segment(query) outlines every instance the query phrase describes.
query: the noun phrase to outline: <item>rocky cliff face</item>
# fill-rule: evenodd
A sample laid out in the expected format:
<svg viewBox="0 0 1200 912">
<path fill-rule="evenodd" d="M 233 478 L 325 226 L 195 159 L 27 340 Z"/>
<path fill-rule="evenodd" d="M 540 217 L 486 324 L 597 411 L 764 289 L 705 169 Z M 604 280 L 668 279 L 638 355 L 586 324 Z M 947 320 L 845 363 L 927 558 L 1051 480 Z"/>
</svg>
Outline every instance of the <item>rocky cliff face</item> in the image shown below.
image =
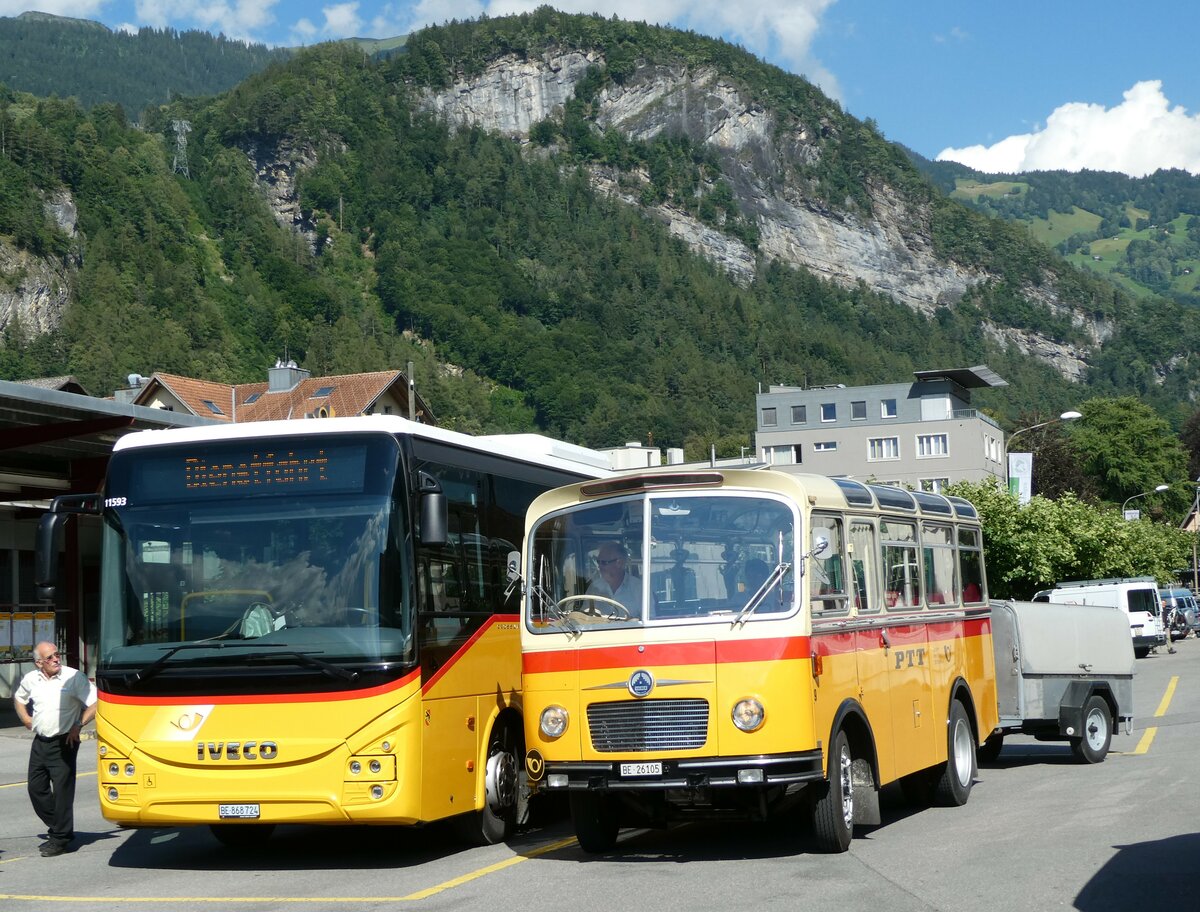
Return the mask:
<svg viewBox="0 0 1200 912">
<path fill-rule="evenodd" d="M 800 166 L 820 159 L 822 124 L 784 124 L 713 69 L 644 65 L 619 85 L 609 85 L 599 96 L 595 118 L 601 129 L 615 128 L 631 139 L 649 140 L 662 133 L 681 134 L 716 151 L 743 216 L 755 222 L 760 238 L 757 251 L 672 207 L 662 205 L 652 211 L 677 236 L 725 269 L 737 282 L 748 283 L 762 263 L 776 260 L 804 267 L 830 281 L 849 287 L 859 283 L 925 314 L 957 303 L 971 286 L 992 278 L 986 272 L 938 259 L 933 252 L 929 213 L 909 204 L 884 184 L 869 185 L 870 216 L 829 211 L 788 178 Z M 575 52 L 548 53 L 542 58 L 503 57 L 475 78 L 424 96 L 423 106 L 444 116 L 452 126 L 480 126 L 528 143 L 530 126 L 547 118 L 558 118 L 589 66 L 603 61 L 598 55 Z M 1049 339 L 994 326 L 984 326 L 994 339 L 1045 360 L 1073 381 L 1081 378 L 1091 349 L 1073 350 Z M 640 175 L 620 175 L 599 167 L 591 173 L 596 189 L 638 206 L 636 193 L 628 188 Z M 1072 313 L 1071 319 L 1098 346 L 1107 331 Z M 1052 290 L 1036 295 L 1053 310 L 1060 308 Z"/>
<path fill-rule="evenodd" d="M 0 331 L 16 323 L 27 333 L 42 334 L 54 330 L 60 325 L 69 300 L 72 274 L 75 264 L 61 261 L 53 257 L 40 257 L 0 240 Z M 76 236 L 77 211 L 73 198 L 63 189 L 45 200 L 44 207 L 47 215 L 70 239 Z"/>
</svg>

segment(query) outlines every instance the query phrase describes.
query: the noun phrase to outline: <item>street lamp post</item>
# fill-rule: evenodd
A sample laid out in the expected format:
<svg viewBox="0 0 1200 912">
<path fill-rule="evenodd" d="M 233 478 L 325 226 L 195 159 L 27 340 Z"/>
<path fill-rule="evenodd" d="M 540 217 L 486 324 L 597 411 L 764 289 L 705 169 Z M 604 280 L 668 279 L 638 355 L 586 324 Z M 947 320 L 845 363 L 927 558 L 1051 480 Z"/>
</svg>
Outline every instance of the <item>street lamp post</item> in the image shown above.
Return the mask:
<svg viewBox="0 0 1200 912">
<path fill-rule="evenodd" d="M 1169 489 L 1171 485 L 1165 484 L 1160 484 L 1151 491 L 1142 492 L 1131 496 L 1124 501 L 1122 505 L 1122 515 L 1124 516 L 1127 505 L 1133 500 L 1140 497 L 1144 497 L 1150 494 L 1163 492 Z"/>
<path fill-rule="evenodd" d="M 1082 414 L 1077 411 L 1069 410 L 1061 413 L 1058 417 L 1016 430 L 1006 438 L 1003 452 L 1005 477 L 1006 485 L 1011 489 L 1011 483 L 1008 454 L 1012 440 L 1023 433 L 1044 427 L 1048 425 L 1062 421 L 1069 421 L 1081 418 Z"/>
</svg>

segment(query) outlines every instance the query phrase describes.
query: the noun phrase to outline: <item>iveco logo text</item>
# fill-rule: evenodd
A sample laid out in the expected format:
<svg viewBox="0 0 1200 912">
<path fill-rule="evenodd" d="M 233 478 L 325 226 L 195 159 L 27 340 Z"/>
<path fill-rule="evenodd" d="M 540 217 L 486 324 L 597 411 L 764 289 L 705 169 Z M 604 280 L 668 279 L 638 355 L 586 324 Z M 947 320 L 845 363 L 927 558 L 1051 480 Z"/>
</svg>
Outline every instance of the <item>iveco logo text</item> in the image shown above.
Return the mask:
<svg viewBox="0 0 1200 912">
<path fill-rule="evenodd" d="M 633 672 L 628 679 L 627 687 L 630 693 L 635 697 L 644 697 L 650 693 L 653 689 L 655 684 L 655 680 L 651 671 L 640 669 Z"/>
<path fill-rule="evenodd" d="M 277 744 L 272 741 L 247 741 L 243 742 L 196 742 L 197 752 L 197 760 L 201 761 L 210 760 L 272 760 L 276 758 L 278 753 Z"/>
</svg>

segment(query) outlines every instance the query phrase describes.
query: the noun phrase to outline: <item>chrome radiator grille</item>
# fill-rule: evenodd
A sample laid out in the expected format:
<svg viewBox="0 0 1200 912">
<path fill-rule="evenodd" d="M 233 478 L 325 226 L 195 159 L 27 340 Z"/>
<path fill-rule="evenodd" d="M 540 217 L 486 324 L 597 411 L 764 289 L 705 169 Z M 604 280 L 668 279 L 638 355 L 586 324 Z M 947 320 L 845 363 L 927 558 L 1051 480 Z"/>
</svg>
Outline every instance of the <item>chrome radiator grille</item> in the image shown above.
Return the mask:
<svg viewBox="0 0 1200 912">
<path fill-rule="evenodd" d="M 707 741 L 708 705 L 704 699 L 681 699 L 677 700 L 645 700 L 591 704 L 586 710 L 593 749 L 598 752 L 641 752 L 698 749 Z"/>
</svg>

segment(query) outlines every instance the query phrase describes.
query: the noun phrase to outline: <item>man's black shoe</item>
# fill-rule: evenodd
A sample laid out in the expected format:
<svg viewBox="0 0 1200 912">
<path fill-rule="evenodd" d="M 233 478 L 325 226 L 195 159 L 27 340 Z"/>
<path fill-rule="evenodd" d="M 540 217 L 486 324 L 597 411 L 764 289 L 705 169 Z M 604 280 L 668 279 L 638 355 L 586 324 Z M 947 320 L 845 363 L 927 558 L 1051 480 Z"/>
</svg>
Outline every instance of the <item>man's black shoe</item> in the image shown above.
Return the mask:
<svg viewBox="0 0 1200 912">
<path fill-rule="evenodd" d="M 40 848 L 40 853 L 42 857 L 52 857 L 64 854 L 66 850 L 66 846 L 60 842 L 53 841 L 49 841 Z"/>
</svg>

